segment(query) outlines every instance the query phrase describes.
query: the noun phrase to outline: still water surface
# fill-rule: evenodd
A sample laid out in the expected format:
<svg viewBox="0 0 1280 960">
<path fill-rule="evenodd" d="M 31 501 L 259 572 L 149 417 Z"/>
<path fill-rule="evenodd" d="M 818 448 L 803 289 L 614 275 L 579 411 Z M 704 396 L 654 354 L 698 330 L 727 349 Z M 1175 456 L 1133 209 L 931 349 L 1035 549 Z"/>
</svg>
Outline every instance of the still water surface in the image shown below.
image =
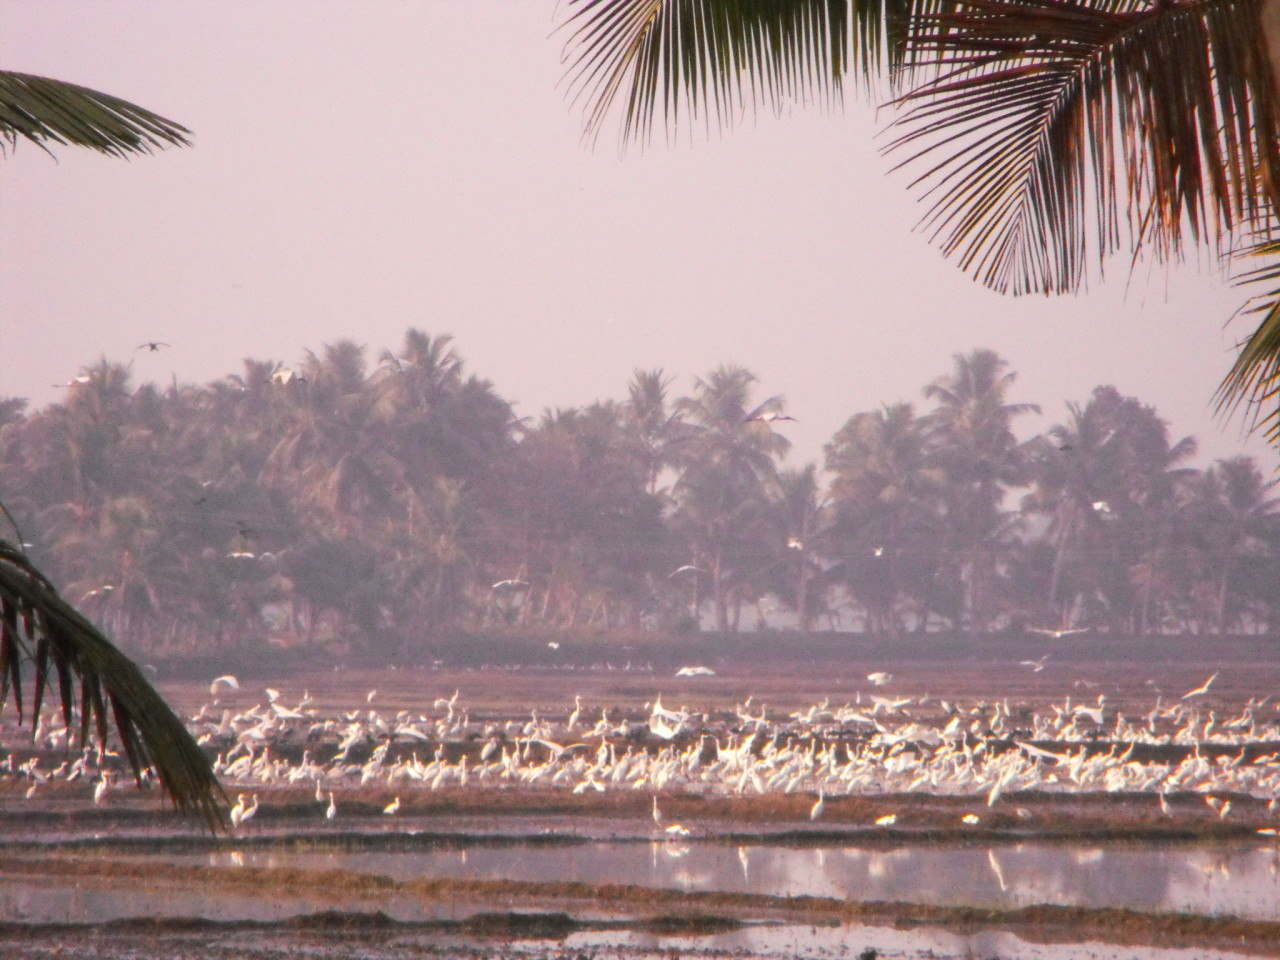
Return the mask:
<svg viewBox="0 0 1280 960">
<path fill-rule="evenodd" d="M 1206 847 L 1139 844 L 1085 846 L 1034 843 L 958 846 L 904 846 L 891 848 L 844 845 L 799 847 L 765 843 L 737 845 L 714 841 L 593 840 L 579 843 L 547 844 L 494 840 L 478 845 L 432 844 L 401 849 L 367 849 L 356 843 L 317 838 L 292 846 L 227 846 L 210 853 L 100 851 L 76 856 L 121 857 L 184 865 L 275 867 L 384 876 L 399 880 L 438 878 L 626 884 L 652 888 L 1007 908 L 1043 904 L 1181 912 L 1280 921 L 1280 848 L 1257 842 Z M 0 919 L 35 919 L 93 921 L 147 913 L 144 891 L 66 890 L 58 896 L 24 897 L 16 886 L 0 881 Z M 163 913 L 269 920 L 317 906 L 224 895 L 180 910 L 172 898 Z M 422 919 L 426 908 L 406 902 L 382 907 L 399 919 Z M 453 911 L 430 908 L 430 916 L 450 915 Z"/>
<path fill-rule="evenodd" d="M 670 889 L 1011 908 L 1044 903 L 1088 907 L 1124 907 L 1136 910 L 1228 914 L 1255 919 L 1280 920 L 1280 850 L 1269 844 L 1207 848 L 1202 847 L 1011 845 L 877 849 L 853 846 L 800 848 L 764 845 L 736 846 L 706 842 L 612 842 L 555 846 L 526 845 L 466 847 L 408 852 L 247 850 L 209 855 L 205 862 L 227 865 L 236 857 L 246 865 L 333 869 L 405 879 L 428 877 L 530 881 L 575 881 L 625 884 Z"/>
</svg>

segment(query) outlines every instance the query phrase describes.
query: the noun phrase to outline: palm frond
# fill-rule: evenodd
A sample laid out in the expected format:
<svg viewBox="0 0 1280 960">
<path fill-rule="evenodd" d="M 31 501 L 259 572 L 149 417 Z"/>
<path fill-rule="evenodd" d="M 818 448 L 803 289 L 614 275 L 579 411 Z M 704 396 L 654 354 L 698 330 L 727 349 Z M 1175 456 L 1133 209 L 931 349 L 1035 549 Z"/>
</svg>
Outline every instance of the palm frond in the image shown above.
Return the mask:
<svg viewBox="0 0 1280 960">
<path fill-rule="evenodd" d="M 1149 244 L 1161 258 L 1178 255 L 1187 233 L 1193 242 L 1221 243 L 1240 225 L 1260 222 L 1275 205 L 1280 166 L 1270 69 L 1258 23 L 1257 0 L 1200 0 L 1152 5 L 1148 0 L 957 0 L 954 7 L 917 16 L 908 39 L 913 64 L 926 78 L 898 102 L 906 107 L 890 149 L 912 150 L 904 165 L 923 169 L 914 182 L 932 205 L 921 224 L 961 266 L 998 291 L 1066 292 L 1079 288 L 1090 262 L 1101 262 L 1127 238 L 1136 252 Z"/>
<path fill-rule="evenodd" d="M 142 770 L 152 767 L 176 808 L 201 815 L 213 830 L 223 823 L 218 798 L 226 801 L 208 759 L 182 723 L 133 662 L 109 642 L 96 627 L 65 601 L 19 549 L 0 539 L 0 708 L 12 693 L 20 723 L 24 718 L 24 670 L 35 672 L 30 716 L 34 724 L 47 691 L 56 683 L 63 719 L 70 731 L 77 728 L 81 743 L 88 743 L 91 736 L 104 743 L 112 723 L 136 779 L 141 780 Z"/>
<path fill-rule="evenodd" d="M 642 140 L 650 134 L 655 112 L 663 116 L 671 130 L 687 115 L 711 126 L 728 126 L 745 111 L 809 97 L 828 103 L 838 103 L 848 64 L 851 17 L 861 25 L 859 50 L 865 63 L 871 63 L 882 43 L 883 7 L 898 7 L 904 0 L 769 0 L 570 0 L 563 28 L 567 33 L 563 56 L 568 69 L 568 87 L 575 102 L 584 102 L 586 138 L 595 139 L 616 99 L 625 98 L 622 140 Z M 905 15 L 894 20 L 905 25 Z"/>
<path fill-rule="evenodd" d="M 1230 415 L 1243 407 L 1247 408 L 1250 429 L 1264 428 L 1267 439 L 1274 444 L 1280 444 L 1280 240 L 1267 240 L 1256 244 L 1246 254 L 1269 259 L 1270 263 L 1240 275 L 1238 282 L 1270 284 L 1270 290 L 1251 299 L 1240 313 L 1261 315 L 1261 319 L 1251 335 L 1240 344 L 1236 359 L 1214 396 L 1218 415 Z"/>
<path fill-rule="evenodd" d="M 187 128 L 127 101 L 80 86 L 53 79 L 0 70 L 0 152 L 6 143 L 13 148 L 21 137 L 48 151 L 48 143 L 82 146 L 115 156 L 143 153 L 169 145 L 189 146 Z"/>
</svg>

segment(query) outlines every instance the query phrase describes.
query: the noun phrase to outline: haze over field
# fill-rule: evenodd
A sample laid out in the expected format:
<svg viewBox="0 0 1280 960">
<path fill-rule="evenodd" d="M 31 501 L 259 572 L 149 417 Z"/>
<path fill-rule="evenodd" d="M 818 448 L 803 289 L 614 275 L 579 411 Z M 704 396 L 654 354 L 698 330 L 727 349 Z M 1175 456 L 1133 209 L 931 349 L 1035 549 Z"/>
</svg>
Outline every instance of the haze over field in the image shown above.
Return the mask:
<svg viewBox="0 0 1280 960">
<path fill-rule="evenodd" d="M 842 116 L 803 107 L 717 134 L 620 154 L 607 134 L 593 151 L 581 144 L 581 117 L 565 99 L 554 2 L 500 2 L 254 4 L 4 2 L 0 63 L 11 69 L 74 81 L 134 100 L 192 128 L 195 146 L 128 162 L 62 149 L 56 161 L 26 142 L 5 159 L 0 184 L 0 394 L 29 397 L 37 407 L 61 398 L 58 388 L 99 356 L 133 363 L 135 381 L 205 381 L 222 377 L 246 356 L 297 363 L 305 349 L 347 337 L 368 345 L 371 356 L 396 345 L 407 326 L 454 335 L 470 367 L 499 384 L 522 415 L 618 395 L 634 368 L 664 367 L 685 393 L 695 377 L 726 361 L 757 372 L 764 392 L 786 396 L 793 463 L 819 459 L 821 447 L 852 412 L 919 397 L 919 387 L 950 367 L 952 354 L 991 347 L 1020 374 L 1010 399 L 1040 403 L 1044 414 L 1018 422 L 1022 437 L 1046 428 L 1102 383 L 1154 405 L 1176 436 L 1196 435 L 1202 462 L 1247 451 L 1269 469 L 1275 453 L 1213 419 L 1210 400 L 1249 324 L 1223 325 L 1244 296 L 1203 264 L 1172 271 L 1120 263 L 1084 297 L 1005 299 L 980 288 L 911 229 L 922 210 L 876 148 L 875 114 L 852 95 Z M 174 344 L 158 354 L 134 349 L 148 339 Z"/>
</svg>

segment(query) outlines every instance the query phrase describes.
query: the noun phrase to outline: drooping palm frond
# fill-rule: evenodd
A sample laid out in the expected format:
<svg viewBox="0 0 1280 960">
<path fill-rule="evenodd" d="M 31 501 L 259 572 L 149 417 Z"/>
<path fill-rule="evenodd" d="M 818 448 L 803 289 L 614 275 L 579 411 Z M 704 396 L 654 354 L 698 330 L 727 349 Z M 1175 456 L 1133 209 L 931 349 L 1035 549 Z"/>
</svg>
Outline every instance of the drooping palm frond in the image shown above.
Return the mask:
<svg viewBox="0 0 1280 960">
<path fill-rule="evenodd" d="M 1259 0 L 968 0 L 956 0 L 955 8 L 923 13 L 913 22 L 908 42 L 913 65 L 929 72 L 922 83 L 899 100 L 908 109 L 895 123 L 902 132 L 889 148 L 913 151 L 905 164 L 924 168 L 915 181 L 932 205 L 922 224 L 963 267 L 997 290 L 1059 292 L 1077 290 L 1090 263 L 1099 263 L 1127 238 L 1135 252 L 1147 244 L 1163 257 L 1178 255 L 1187 232 L 1193 242 L 1221 243 L 1239 226 L 1265 220 L 1280 193 L 1280 157 L 1271 74 L 1258 21 Z"/>
<path fill-rule="evenodd" d="M 1238 278 L 1241 283 L 1270 285 L 1270 289 L 1254 298 L 1241 310 L 1242 314 L 1262 315 L 1255 330 L 1240 344 L 1236 359 L 1214 397 L 1219 415 L 1229 415 L 1243 407 L 1247 408 L 1250 428 L 1264 428 L 1267 439 L 1274 444 L 1280 444 L 1280 240 L 1263 240 L 1240 256 L 1251 255 L 1270 260 L 1266 265 L 1244 273 Z"/>
<path fill-rule="evenodd" d="M 209 762 L 189 732 L 132 661 L 111 644 L 96 627 L 65 601 L 19 549 L 0 539 L 0 708 L 12 694 L 20 722 L 25 718 L 23 693 L 26 669 L 35 673 L 30 718 L 34 725 L 47 691 L 57 688 L 63 720 L 84 744 L 92 737 L 105 744 L 111 722 L 136 779 L 140 781 L 143 770 L 151 767 L 176 808 L 202 816 L 212 830 L 223 823 L 218 798 L 226 801 Z"/>
<path fill-rule="evenodd" d="M 809 97 L 826 102 L 838 102 L 848 66 L 851 20 L 858 25 L 859 54 L 869 64 L 883 42 L 884 7 L 896 8 L 908 0 L 735 0 L 569 0 L 564 51 L 568 84 L 575 102 L 584 102 L 587 138 L 595 138 L 615 101 L 621 96 L 626 103 L 622 124 L 623 141 L 647 138 L 656 113 L 665 118 L 668 128 L 675 128 L 685 114 L 710 126 L 728 126 L 743 112 Z M 905 15 L 894 20 L 905 25 Z"/>
<path fill-rule="evenodd" d="M 114 156 L 144 153 L 168 145 L 189 146 L 187 128 L 122 99 L 64 81 L 0 70 L 0 151 L 15 146 L 20 138 L 31 141 L 47 151 L 49 143 L 83 146 Z"/>
</svg>

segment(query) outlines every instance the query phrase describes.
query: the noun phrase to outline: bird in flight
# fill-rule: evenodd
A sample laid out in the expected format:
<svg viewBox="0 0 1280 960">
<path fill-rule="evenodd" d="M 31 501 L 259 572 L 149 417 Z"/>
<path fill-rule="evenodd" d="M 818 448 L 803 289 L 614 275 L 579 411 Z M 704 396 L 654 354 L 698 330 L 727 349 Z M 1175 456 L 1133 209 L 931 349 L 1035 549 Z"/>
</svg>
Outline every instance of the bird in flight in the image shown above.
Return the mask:
<svg viewBox="0 0 1280 960">
<path fill-rule="evenodd" d="M 1047 635 L 1055 639 L 1060 639 L 1070 635 L 1088 632 L 1088 628 L 1067 628 L 1059 629 L 1030 627 L 1027 629 L 1031 632 Z"/>
<path fill-rule="evenodd" d="M 512 578 L 499 581 L 493 584 L 491 588 L 495 590 L 507 588 L 525 587 L 529 586 L 528 582 L 521 580 Z"/>
<path fill-rule="evenodd" d="M 1199 687 L 1190 691 L 1183 695 L 1181 699 L 1185 699 L 1206 694 L 1210 686 L 1219 674 L 1220 671 L 1216 671 Z"/>
<path fill-rule="evenodd" d="M 70 387 L 80 385 L 85 385 L 91 382 L 91 377 L 88 375 L 81 375 L 67 382 L 54 384 L 51 386 L 58 387 Z"/>
<path fill-rule="evenodd" d="M 1038 660 L 1024 660 L 1019 662 L 1019 665 L 1031 667 L 1033 672 L 1037 673 L 1043 670 L 1048 659 L 1050 658 L 1051 654 L 1046 654 Z"/>
<path fill-rule="evenodd" d="M 758 413 L 748 417 L 745 422 L 762 422 L 769 423 L 779 421 L 796 421 L 795 417 L 781 414 L 775 411 L 768 411 L 766 412 Z"/>
<path fill-rule="evenodd" d="M 239 681 L 234 675 L 228 674 L 215 678 L 210 685 L 210 694 L 216 697 L 223 686 L 229 690 L 239 690 Z"/>
<path fill-rule="evenodd" d="M 272 373 L 269 378 L 271 383 L 283 386 L 293 383 L 307 383 L 307 378 L 299 375 L 292 369 L 279 365 Z"/>
<path fill-rule="evenodd" d="M 678 574 L 687 572 L 700 573 L 706 572 L 692 564 L 687 564 L 677 568 L 670 573 L 667 577 L 672 577 Z"/>
<path fill-rule="evenodd" d="M 139 350 L 147 349 L 151 352 L 158 352 L 161 347 L 171 347 L 170 343 L 159 341 L 147 341 L 135 348 L 135 352 Z"/>
<path fill-rule="evenodd" d="M 678 677 L 714 676 L 716 671 L 704 666 L 698 665 L 696 666 L 683 666 L 677 670 L 676 675 Z"/>
</svg>

